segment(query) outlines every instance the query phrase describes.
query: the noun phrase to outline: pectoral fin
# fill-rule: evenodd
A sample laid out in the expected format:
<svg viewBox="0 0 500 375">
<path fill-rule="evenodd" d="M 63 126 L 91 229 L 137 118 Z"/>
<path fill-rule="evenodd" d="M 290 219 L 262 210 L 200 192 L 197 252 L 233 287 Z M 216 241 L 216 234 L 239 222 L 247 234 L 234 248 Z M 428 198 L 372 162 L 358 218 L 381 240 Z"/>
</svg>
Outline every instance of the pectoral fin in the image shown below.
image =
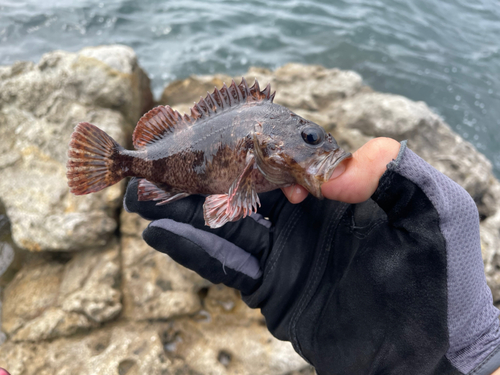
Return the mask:
<svg viewBox="0 0 500 375">
<path fill-rule="evenodd" d="M 138 201 L 160 201 L 155 205 L 163 205 L 177 200 L 186 197 L 191 194 L 175 191 L 169 191 L 167 186 L 163 184 L 155 184 L 145 179 L 140 179 L 138 185 Z"/>
<path fill-rule="evenodd" d="M 255 156 L 251 153 L 248 161 L 241 175 L 232 184 L 227 194 L 218 194 L 207 196 L 203 207 L 204 211 L 205 224 L 213 228 L 217 228 L 222 226 L 229 221 L 235 221 L 257 211 L 257 206 L 260 206 L 259 198 L 254 188 L 253 173 L 255 166 Z"/>
</svg>

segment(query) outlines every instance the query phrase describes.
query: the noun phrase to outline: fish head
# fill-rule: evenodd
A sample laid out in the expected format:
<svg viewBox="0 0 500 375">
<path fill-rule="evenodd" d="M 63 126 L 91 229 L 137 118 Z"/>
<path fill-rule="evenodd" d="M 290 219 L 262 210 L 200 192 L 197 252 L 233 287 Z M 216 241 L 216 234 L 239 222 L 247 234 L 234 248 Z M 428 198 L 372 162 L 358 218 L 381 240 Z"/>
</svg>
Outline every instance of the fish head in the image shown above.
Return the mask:
<svg viewBox="0 0 500 375">
<path fill-rule="evenodd" d="M 352 155 L 340 148 L 333 136 L 316 123 L 305 119 L 286 109 L 278 118 L 274 118 L 271 124 L 260 124 L 256 129 L 254 140 L 254 147 L 257 158 L 257 166 L 263 175 L 270 181 L 280 186 L 284 186 L 296 183 L 301 185 L 317 198 L 323 198 L 321 191 L 321 185 L 329 179 L 338 164 Z"/>
</svg>

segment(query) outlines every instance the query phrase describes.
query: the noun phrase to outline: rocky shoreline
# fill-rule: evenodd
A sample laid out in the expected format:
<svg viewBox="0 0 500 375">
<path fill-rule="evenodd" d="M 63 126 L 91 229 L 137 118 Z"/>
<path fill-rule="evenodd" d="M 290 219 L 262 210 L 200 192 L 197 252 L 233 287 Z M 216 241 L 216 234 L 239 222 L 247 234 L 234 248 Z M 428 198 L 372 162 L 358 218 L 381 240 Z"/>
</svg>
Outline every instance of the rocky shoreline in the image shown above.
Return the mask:
<svg viewBox="0 0 500 375">
<path fill-rule="evenodd" d="M 244 306 L 235 290 L 211 284 L 148 247 L 142 240 L 141 233 L 147 222 L 121 210 L 124 182 L 90 196 L 76 197 L 69 193 L 65 176 L 67 143 L 74 126 L 81 120 L 96 123 L 121 143 L 130 145 L 133 128 L 142 114 L 154 105 L 148 77 L 138 64 L 134 51 L 122 45 L 85 48 L 77 53 L 57 51 L 44 55 L 38 64 L 22 62 L 0 68 L 0 201 L 0 260 L 1 324 L 0 365 L 13 374 L 192 374 L 309 374 L 313 371 L 293 350 L 290 344 L 276 340 L 267 331 L 261 314 Z M 497 252 L 500 247 L 500 182 L 493 176 L 490 162 L 469 143 L 460 137 L 422 102 L 415 102 L 400 96 L 375 92 L 364 84 L 356 72 L 295 64 L 289 64 L 274 71 L 252 67 L 245 76 L 250 83 L 256 77 L 261 84 L 269 83 L 278 91 L 274 101 L 327 128 L 346 149 L 353 151 L 375 136 L 388 136 L 399 140 L 408 139 L 408 146 L 438 169 L 462 185 L 474 198 L 481 216 L 481 239 L 486 275 L 496 303 L 500 303 L 500 259 Z M 159 104 L 168 104 L 183 113 L 203 95 L 233 78 L 225 75 L 193 76 L 165 87 Z"/>
</svg>

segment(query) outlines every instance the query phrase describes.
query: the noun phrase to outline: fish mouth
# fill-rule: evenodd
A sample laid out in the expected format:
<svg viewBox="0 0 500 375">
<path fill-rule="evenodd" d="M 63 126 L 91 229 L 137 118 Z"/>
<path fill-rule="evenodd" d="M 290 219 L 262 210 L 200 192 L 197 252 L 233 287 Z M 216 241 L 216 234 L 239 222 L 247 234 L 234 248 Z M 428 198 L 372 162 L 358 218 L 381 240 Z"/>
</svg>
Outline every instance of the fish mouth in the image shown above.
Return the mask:
<svg viewBox="0 0 500 375">
<path fill-rule="evenodd" d="M 322 199 L 321 186 L 324 182 L 328 181 L 332 175 L 336 167 L 345 159 L 352 157 L 351 153 L 339 148 L 336 151 L 325 154 L 316 158 L 307 168 L 304 181 L 305 182 L 304 187 L 313 195 L 318 198 Z"/>
</svg>

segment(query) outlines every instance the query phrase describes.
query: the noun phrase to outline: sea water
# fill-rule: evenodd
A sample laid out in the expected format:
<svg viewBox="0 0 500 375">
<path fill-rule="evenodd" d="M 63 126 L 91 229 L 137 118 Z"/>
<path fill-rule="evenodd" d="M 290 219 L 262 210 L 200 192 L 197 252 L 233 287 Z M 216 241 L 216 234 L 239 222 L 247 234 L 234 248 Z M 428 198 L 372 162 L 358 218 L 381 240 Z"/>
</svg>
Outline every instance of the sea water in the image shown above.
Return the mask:
<svg viewBox="0 0 500 375">
<path fill-rule="evenodd" d="M 493 162 L 496 175 L 500 177 L 500 0 L 311 0 L 289 1 L 276 0 L 216 1 L 194 0 L 170 1 L 149 0 L 133 1 L 75 0 L 71 1 L 45 0 L 0 0 L 0 65 L 11 64 L 18 60 L 37 61 L 43 53 L 57 49 L 76 51 L 85 46 L 118 43 L 126 44 L 137 52 L 140 64 L 150 76 L 156 98 L 168 82 L 195 74 L 209 74 L 221 72 L 233 75 L 243 74 L 251 66 L 261 66 L 274 69 L 288 62 L 296 62 L 355 70 L 376 90 L 404 95 L 414 100 L 422 100 L 443 117 L 458 133 L 471 142 Z"/>
</svg>

